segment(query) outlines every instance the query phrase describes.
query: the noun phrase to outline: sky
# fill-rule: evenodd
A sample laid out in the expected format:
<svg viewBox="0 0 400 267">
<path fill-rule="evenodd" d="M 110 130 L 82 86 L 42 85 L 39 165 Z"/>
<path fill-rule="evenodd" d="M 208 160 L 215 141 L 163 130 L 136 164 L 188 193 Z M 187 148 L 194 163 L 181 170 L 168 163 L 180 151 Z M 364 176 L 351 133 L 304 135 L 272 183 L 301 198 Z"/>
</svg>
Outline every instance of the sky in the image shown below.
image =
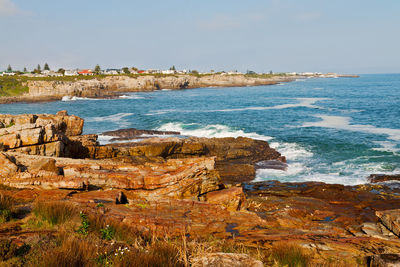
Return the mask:
<svg viewBox="0 0 400 267">
<path fill-rule="evenodd" d="M 104 68 L 137 67 L 143 69 L 166 69 L 174 65 L 179 69 L 206 71 L 252 70 L 260 72 L 321 72 L 356 73 L 400 73 L 400 0 L 302 0 L 201 0 L 155 0 L 151 1 L 121 0 L 71 0 L 65 1 L 43 0 L 0 0 L 0 70 L 5 69 L 10 63 L 13 69 L 33 68 L 48 63 L 51 69 L 66 68 L 93 68 L 97 64 Z"/>
</svg>

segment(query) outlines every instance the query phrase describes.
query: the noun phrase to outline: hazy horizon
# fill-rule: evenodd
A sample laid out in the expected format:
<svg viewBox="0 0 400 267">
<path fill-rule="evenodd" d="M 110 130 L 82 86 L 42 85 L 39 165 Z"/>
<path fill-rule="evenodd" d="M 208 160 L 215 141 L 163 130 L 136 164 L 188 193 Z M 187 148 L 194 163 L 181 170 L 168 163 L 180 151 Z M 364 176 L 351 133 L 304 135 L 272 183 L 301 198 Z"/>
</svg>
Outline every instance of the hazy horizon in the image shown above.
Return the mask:
<svg viewBox="0 0 400 267">
<path fill-rule="evenodd" d="M 383 3 L 371 0 L 336 1 L 332 2 L 309 0 L 300 3 L 293 0 L 210 1 L 187 1 L 179 0 L 146 2 L 121 0 L 115 1 L 52 1 L 0 0 L 0 21 L 3 25 L 0 46 L 0 70 L 6 69 L 9 64 L 15 69 L 27 68 L 31 70 L 40 64 L 48 63 L 52 69 L 65 68 L 93 68 L 97 64 L 104 68 L 129 67 L 167 69 L 173 65 L 178 69 L 228 71 L 232 70 L 266 72 L 331 72 L 360 74 L 379 73 L 399 73 L 400 52 L 400 36 L 396 33 L 400 24 L 400 1 L 388 0 Z"/>
</svg>

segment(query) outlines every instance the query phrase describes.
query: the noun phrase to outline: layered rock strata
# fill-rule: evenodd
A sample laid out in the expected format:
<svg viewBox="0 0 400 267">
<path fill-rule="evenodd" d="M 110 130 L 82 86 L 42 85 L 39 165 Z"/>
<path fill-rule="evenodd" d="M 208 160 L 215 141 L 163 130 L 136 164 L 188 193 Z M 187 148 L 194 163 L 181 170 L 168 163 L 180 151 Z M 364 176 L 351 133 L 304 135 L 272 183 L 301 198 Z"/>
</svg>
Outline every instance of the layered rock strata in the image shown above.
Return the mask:
<svg viewBox="0 0 400 267">
<path fill-rule="evenodd" d="M 26 84 L 29 88 L 29 93 L 25 96 L 39 99 L 41 98 L 60 99 L 64 96 L 93 97 L 102 97 L 115 95 L 115 93 L 122 92 L 153 91 L 163 89 L 179 89 L 208 87 L 212 86 L 223 87 L 266 85 L 275 84 L 279 82 L 294 80 L 293 78 L 287 77 L 257 78 L 248 77 L 244 75 L 210 75 L 206 76 L 180 75 L 159 77 L 147 75 L 134 77 L 126 76 L 111 76 L 100 79 L 78 79 L 75 81 L 30 81 Z"/>
</svg>

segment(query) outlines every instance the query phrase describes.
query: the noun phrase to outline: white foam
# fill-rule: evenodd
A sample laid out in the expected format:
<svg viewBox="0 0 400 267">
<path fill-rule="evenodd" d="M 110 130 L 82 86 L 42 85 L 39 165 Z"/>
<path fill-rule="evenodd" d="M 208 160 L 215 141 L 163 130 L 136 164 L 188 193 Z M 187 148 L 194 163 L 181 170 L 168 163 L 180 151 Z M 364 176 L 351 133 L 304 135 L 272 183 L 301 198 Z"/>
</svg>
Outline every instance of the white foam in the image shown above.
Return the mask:
<svg viewBox="0 0 400 267">
<path fill-rule="evenodd" d="M 315 155 L 314 154 L 298 144 L 294 143 L 283 143 L 274 142 L 270 143 L 270 146 L 280 152 L 289 161 L 303 160 L 311 158 Z"/>
<path fill-rule="evenodd" d="M 215 137 L 219 138 L 226 137 L 246 137 L 254 139 L 267 141 L 272 139 L 272 137 L 262 135 L 255 133 L 247 133 L 242 130 L 236 130 L 224 125 L 214 124 L 216 125 L 207 125 L 202 127 L 198 124 L 192 124 L 174 123 L 170 122 L 161 126 L 156 130 L 167 131 L 175 131 L 179 132 L 183 135 L 189 136 L 204 137 L 212 138 Z M 200 126 L 198 127 L 192 127 L 194 126 Z"/>
<path fill-rule="evenodd" d="M 377 148 L 374 148 L 371 150 L 387 152 L 391 152 L 395 154 L 398 154 L 396 153 L 400 152 L 400 149 L 397 144 L 389 141 L 374 141 L 374 143 L 382 147 Z"/>
<path fill-rule="evenodd" d="M 133 113 L 118 113 L 112 115 L 101 117 L 92 117 L 86 118 L 84 119 L 88 122 L 101 122 L 105 121 L 115 123 L 119 125 L 119 127 L 128 127 L 130 126 L 130 122 L 125 118 L 133 115 Z"/>
<path fill-rule="evenodd" d="M 175 109 L 166 109 L 164 110 L 153 110 L 148 113 L 144 114 L 147 116 L 161 115 L 164 114 L 174 112 L 180 112 L 179 110 Z"/>
<path fill-rule="evenodd" d="M 351 131 L 368 133 L 380 135 L 387 135 L 390 140 L 400 141 L 400 129 L 380 128 L 376 127 L 372 125 L 362 125 L 350 124 L 351 118 L 339 116 L 319 115 L 314 116 L 323 119 L 318 122 L 312 122 L 304 123 L 301 127 L 320 127 Z"/>
<path fill-rule="evenodd" d="M 119 96 L 119 98 L 124 99 L 145 99 L 145 97 L 140 96 L 133 94 L 129 94 L 131 95 L 123 95 Z"/>
<path fill-rule="evenodd" d="M 172 91 L 172 89 L 166 89 L 168 88 L 164 89 L 161 89 L 161 91 Z"/>
<path fill-rule="evenodd" d="M 82 97 L 72 96 L 63 96 L 61 100 L 62 101 L 66 102 L 71 101 L 86 100 L 103 100 L 105 99 L 93 98 Z"/>
<path fill-rule="evenodd" d="M 232 109 L 228 109 L 216 110 L 214 111 L 225 112 L 239 111 L 252 110 L 264 110 L 285 109 L 290 108 L 305 107 L 315 109 L 325 109 L 321 107 L 313 104 L 319 101 L 330 100 L 329 98 L 296 98 L 296 100 L 300 102 L 299 103 L 289 104 L 283 104 L 274 106 L 266 107 L 251 107 Z"/>
<path fill-rule="evenodd" d="M 253 181 L 263 181 L 267 178 L 271 179 L 280 179 L 287 176 L 292 176 L 300 174 L 305 172 L 309 169 L 306 167 L 301 163 L 290 163 L 292 164 L 288 164 L 287 170 L 269 169 L 257 169 L 256 174 L 256 179 Z"/>
</svg>

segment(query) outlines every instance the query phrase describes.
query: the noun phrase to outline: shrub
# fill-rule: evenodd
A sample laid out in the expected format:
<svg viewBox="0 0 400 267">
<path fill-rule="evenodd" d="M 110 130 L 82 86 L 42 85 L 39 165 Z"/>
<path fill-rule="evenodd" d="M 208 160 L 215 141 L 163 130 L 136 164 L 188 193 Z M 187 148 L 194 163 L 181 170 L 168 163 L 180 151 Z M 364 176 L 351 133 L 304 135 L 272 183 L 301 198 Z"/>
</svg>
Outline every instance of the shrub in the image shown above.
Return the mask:
<svg viewBox="0 0 400 267">
<path fill-rule="evenodd" d="M 48 222 L 52 225 L 56 225 L 59 224 L 64 223 L 73 218 L 77 213 L 76 208 L 72 205 L 67 203 L 59 202 L 37 202 L 34 207 L 33 211 L 36 217 L 40 218 Z"/>
<path fill-rule="evenodd" d="M 81 212 L 80 214 L 81 224 L 78 229 L 77 232 L 82 235 L 87 236 L 89 232 L 89 229 L 90 223 L 87 217 L 87 215 Z"/>
<path fill-rule="evenodd" d="M 108 240 L 112 240 L 114 238 L 115 234 L 115 230 L 114 228 L 109 226 L 108 224 L 104 229 L 100 229 L 101 237 L 101 239 Z"/>
<path fill-rule="evenodd" d="M 4 240 L 0 240 L 0 261 L 6 261 L 11 259 L 15 257 L 23 256 L 30 250 L 30 246 L 26 245 L 18 246 L 9 240 L 2 239 Z"/>
</svg>

